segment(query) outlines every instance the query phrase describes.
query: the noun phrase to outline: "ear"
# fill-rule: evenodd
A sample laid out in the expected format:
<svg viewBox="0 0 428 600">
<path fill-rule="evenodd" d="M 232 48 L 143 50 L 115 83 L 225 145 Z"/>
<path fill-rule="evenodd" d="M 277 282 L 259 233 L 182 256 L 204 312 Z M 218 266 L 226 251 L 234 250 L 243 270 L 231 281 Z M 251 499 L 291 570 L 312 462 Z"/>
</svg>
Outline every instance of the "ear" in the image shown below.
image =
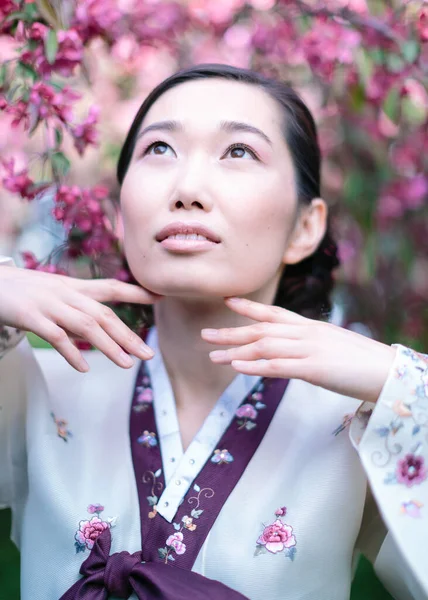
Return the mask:
<svg viewBox="0 0 428 600">
<path fill-rule="evenodd" d="M 328 208 L 326 202 L 320 198 L 312 199 L 311 204 L 301 209 L 294 229 L 290 236 L 283 259 L 284 264 L 295 264 L 301 261 L 315 252 L 325 234 L 327 227 Z"/>
</svg>

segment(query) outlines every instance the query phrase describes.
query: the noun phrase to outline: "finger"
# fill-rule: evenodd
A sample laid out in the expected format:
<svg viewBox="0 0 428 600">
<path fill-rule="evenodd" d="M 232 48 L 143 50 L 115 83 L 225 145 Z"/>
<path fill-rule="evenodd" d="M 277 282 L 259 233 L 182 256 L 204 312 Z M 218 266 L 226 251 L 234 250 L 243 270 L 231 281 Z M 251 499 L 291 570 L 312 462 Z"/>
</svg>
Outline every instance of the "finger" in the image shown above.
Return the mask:
<svg viewBox="0 0 428 600">
<path fill-rule="evenodd" d="M 263 338 L 253 343 L 239 347 L 226 350 L 216 350 L 209 353 L 211 360 L 216 363 L 225 364 L 230 364 L 233 360 L 251 361 L 263 359 L 286 358 L 303 358 L 307 357 L 307 346 L 302 342 L 298 340 L 287 340 L 279 338 Z"/>
<path fill-rule="evenodd" d="M 126 302 L 140 304 L 152 304 L 164 297 L 153 293 L 140 286 L 123 282 L 113 279 L 86 280 L 73 278 L 64 277 L 64 282 L 71 287 L 99 302 Z"/>
<path fill-rule="evenodd" d="M 81 372 L 86 372 L 89 370 L 89 366 L 76 346 L 72 342 L 65 331 L 61 327 L 41 315 L 35 319 L 35 324 L 30 330 L 37 335 L 51 344 L 65 359 L 72 367 Z"/>
<path fill-rule="evenodd" d="M 72 290 L 70 296 L 69 305 L 89 315 L 95 319 L 106 333 L 118 344 L 130 353 L 145 360 L 153 357 L 154 353 L 143 341 L 140 337 L 127 326 L 115 313 L 112 309 L 82 294 Z"/>
<path fill-rule="evenodd" d="M 257 323 L 253 325 L 229 328 L 213 329 L 205 329 L 201 330 L 201 337 L 206 340 L 214 344 L 225 345 L 240 345 L 254 342 L 264 337 L 274 337 L 292 339 L 300 339 L 304 338 L 307 332 L 307 328 L 300 325 L 292 325 L 280 323 Z"/>
<path fill-rule="evenodd" d="M 243 298 L 232 298 L 226 298 L 225 301 L 226 305 L 232 310 L 238 313 L 246 316 L 257 321 L 274 322 L 280 322 L 292 324 L 301 324 L 309 320 L 293 312 L 280 307 L 256 302 Z"/>
<path fill-rule="evenodd" d="M 251 375 L 257 375 L 262 377 L 281 378 L 291 379 L 293 378 L 305 380 L 307 369 L 305 362 L 305 359 L 280 359 L 276 358 L 271 360 L 245 361 L 234 360 L 231 364 L 232 368 L 241 373 Z"/>
<path fill-rule="evenodd" d="M 60 304 L 52 308 L 51 313 L 57 324 L 78 335 L 96 347 L 118 366 L 125 368 L 130 368 L 134 363 L 131 357 L 126 354 L 122 349 L 101 327 L 98 323 L 95 318 L 68 305 Z"/>
</svg>

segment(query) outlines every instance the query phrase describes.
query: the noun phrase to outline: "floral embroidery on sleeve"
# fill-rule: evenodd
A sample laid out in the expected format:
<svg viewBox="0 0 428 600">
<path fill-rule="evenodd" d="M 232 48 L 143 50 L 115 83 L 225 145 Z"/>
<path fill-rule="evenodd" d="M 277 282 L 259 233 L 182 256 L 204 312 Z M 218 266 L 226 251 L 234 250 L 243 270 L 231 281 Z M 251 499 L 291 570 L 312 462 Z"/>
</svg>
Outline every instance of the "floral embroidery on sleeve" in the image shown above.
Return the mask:
<svg viewBox="0 0 428 600">
<path fill-rule="evenodd" d="M 268 552 L 273 554 L 282 553 L 293 561 L 296 553 L 296 541 L 292 526 L 285 523 L 281 517 L 285 516 L 287 511 L 286 507 L 280 507 L 275 512 L 275 521 L 269 525 L 262 524 L 263 530 L 259 536 L 256 543 L 256 549 L 253 556 Z"/>
<path fill-rule="evenodd" d="M 105 529 L 114 527 L 116 522 L 116 517 L 112 518 L 110 517 L 105 520 L 100 519 L 100 513 L 104 511 L 104 506 L 97 504 L 87 506 L 87 513 L 95 515 L 90 520 L 81 520 L 74 537 L 76 553 L 83 552 L 87 549 L 92 550 L 96 539 Z"/>
</svg>

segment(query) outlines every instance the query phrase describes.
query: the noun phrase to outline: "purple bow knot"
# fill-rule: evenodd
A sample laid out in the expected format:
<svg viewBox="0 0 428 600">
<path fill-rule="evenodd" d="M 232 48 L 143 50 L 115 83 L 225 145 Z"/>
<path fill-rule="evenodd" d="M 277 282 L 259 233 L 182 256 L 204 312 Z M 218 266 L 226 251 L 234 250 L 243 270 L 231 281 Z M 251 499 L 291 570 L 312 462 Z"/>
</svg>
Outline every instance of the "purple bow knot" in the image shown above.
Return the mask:
<svg viewBox="0 0 428 600">
<path fill-rule="evenodd" d="M 104 583 L 106 590 L 110 595 L 123 599 L 128 599 L 132 592 L 132 587 L 130 583 L 130 575 L 136 565 L 141 564 L 141 553 L 137 552 L 131 555 L 126 550 L 112 555 L 107 560 L 104 572 Z"/>
<path fill-rule="evenodd" d="M 246 597 L 221 583 L 207 578 L 194 572 L 159 562 L 142 562 L 142 552 L 129 553 L 125 551 L 119 552 L 110 556 L 111 540 L 110 528 L 106 528 L 98 537 L 88 557 L 81 565 L 80 572 L 83 575 L 59 600 L 107 600 L 109 596 L 115 596 L 122 599 L 127 599 L 134 592 L 139 600 L 157 600 L 161 598 L 176 600 L 241 600 L 248 600 Z"/>
</svg>

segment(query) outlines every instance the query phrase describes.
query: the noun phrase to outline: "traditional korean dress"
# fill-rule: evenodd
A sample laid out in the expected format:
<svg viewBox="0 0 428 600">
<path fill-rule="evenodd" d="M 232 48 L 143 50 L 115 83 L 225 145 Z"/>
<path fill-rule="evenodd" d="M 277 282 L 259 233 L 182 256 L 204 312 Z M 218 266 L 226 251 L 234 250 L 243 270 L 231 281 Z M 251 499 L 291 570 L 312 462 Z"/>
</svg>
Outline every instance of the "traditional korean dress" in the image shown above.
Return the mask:
<svg viewBox="0 0 428 600">
<path fill-rule="evenodd" d="M 373 560 L 378 576 L 397 600 L 426 600 L 428 596 L 428 356 L 396 343 L 397 354 L 377 403 L 369 405 L 296 379 L 274 379 L 238 374 L 217 402 L 187 449 L 183 451 L 172 389 L 158 345 L 156 327 L 151 328 L 147 342 L 157 353 L 150 362 L 137 361 L 129 371 L 119 368 L 99 351 L 84 352 L 91 371 L 79 374 L 54 350 L 33 350 L 18 333 L 3 327 L 0 338 L 3 354 L 0 365 L 0 503 L 13 509 L 13 538 L 21 550 L 22 576 L 22 600 L 100 600 L 110 598 L 168 599 L 348 600 L 356 557 L 362 551 Z"/>
</svg>

